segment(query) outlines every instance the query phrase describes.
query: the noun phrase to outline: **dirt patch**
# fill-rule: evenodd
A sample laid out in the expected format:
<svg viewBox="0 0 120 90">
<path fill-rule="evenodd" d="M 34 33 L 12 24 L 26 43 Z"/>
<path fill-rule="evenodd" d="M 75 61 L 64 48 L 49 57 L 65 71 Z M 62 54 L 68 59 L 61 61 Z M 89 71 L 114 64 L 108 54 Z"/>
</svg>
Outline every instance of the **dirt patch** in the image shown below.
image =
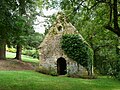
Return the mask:
<svg viewBox="0 0 120 90">
<path fill-rule="evenodd" d="M 14 59 L 9 59 L 5 60 L 0 60 L 0 70 L 34 70 L 35 67 L 30 63 L 24 62 Z"/>
</svg>

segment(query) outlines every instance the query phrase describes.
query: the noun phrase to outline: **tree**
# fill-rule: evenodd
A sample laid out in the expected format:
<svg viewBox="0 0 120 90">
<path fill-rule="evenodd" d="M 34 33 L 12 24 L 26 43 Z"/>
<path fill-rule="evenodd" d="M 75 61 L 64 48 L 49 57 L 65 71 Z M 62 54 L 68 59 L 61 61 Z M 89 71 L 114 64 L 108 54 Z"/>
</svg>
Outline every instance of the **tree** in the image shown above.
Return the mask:
<svg viewBox="0 0 120 90">
<path fill-rule="evenodd" d="M 37 32 L 33 32 L 35 33 L 32 33 L 29 35 L 25 37 L 25 41 L 26 43 L 23 47 L 25 51 L 27 51 L 31 54 L 28 54 L 34 58 L 38 58 L 39 60 L 39 53 L 38 49 L 41 42 L 43 41 L 44 35 Z M 32 50 L 35 51 L 30 53 L 29 51 L 32 51 Z M 25 50 L 26 49 L 28 50 Z"/>
<path fill-rule="evenodd" d="M 44 36 L 45 35 L 35 32 L 31 34 L 26 37 L 26 40 L 27 44 L 25 48 L 32 49 L 33 49 L 33 48 L 37 50 L 41 42 L 43 41 Z"/>
<path fill-rule="evenodd" d="M 118 56 L 119 51 L 117 47 L 118 47 L 119 28 L 118 15 L 118 10 L 116 10 L 120 7 L 118 6 L 119 2 L 115 0 L 95 0 L 97 1 L 90 0 L 86 0 L 78 2 L 78 0 L 63 0 L 61 3 L 61 7 L 62 9 L 69 18 L 69 19 L 75 26 L 83 36 L 89 42 L 92 47 L 94 51 L 94 65 L 99 71 L 101 73 L 107 74 L 109 69 L 111 68 L 110 62 L 115 61 L 120 58 Z M 117 7 L 116 5 L 117 3 Z M 108 18 L 109 16 L 109 20 Z M 109 30 L 106 30 L 107 29 Z"/>
<path fill-rule="evenodd" d="M 76 0 L 69 0 L 71 1 L 67 0 L 63 0 L 61 3 L 61 5 L 62 9 L 66 10 L 66 9 L 70 8 L 69 11 L 70 13 L 72 10 L 72 15 L 74 12 L 74 14 L 82 11 L 80 10 L 82 9 L 87 10 L 91 10 L 91 12 L 94 12 L 90 14 L 93 15 L 93 13 L 94 13 L 96 9 L 100 8 L 100 6 L 102 6 L 108 9 L 109 10 L 103 11 L 106 13 L 103 13 L 109 16 L 109 18 L 107 21 L 109 22 L 105 25 L 104 25 L 106 29 L 107 29 L 113 32 L 117 35 L 120 36 L 120 30 L 119 26 L 118 17 L 120 16 L 119 14 L 119 10 L 118 10 L 120 2 L 119 4 L 119 0 L 94 0 L 96 1 L 92 0 L 86 0 L 82 1 Z"/>
<path fill-rule="evenodd" d="M 18 17 L 16 21 L 16 26 L 15 30 L 19 31 L 17 33 L 16 31 L 16 36 L 14 36 L 16 41 L 16 55 L 15 59 L 20 60 L 21 60 L 22 48 L 23 45 L 26 45 L 26 41 L 25 39 L 26 35 L 28 35 L 34 32 L 33 27 L 34 21 L 36 14 L 36 8 L 35 4 L 36 5 L 34 1 L 32 0 L 19 0 L 18 4 L 19 2 L 18 11 L 15 13 L 19 16 Z"/>
<path fill-rule="evenodd" d="M 24 20 L 24 22 L 21 22 L 22 24 L 21 28 L 20 26 L 19 29 L 22 33 L 19 34 L 21 35 L 19 35 L 15 38 L 19 39 L 17 43 L 16 50 L 16 55 L 15 59 L 21 60 L 22 46 L 23 42 L 20 41 L 22 41 L 21 36 L 24 37 L 25 35 L 29 35 L 29 31 L 27 30 L 33 29 L 33 25 L 32 27 L 33 23 L 34 18 L 35 20 L 35 14 L 36 14 L 35 10 L 36 12 L 35 3 L 33 0 L 19 0 L 18 4 L 19 2 L 19 9 L 18 7 L 19 10 L 18 15 L 22 17 L 22 18 L 26 18 Z"/>
<path fill-rule="evenodd" d="M 58 7 L 60 5 L 61 10 L 65 13 L 66 16 L 69 20 L 77 29 L 82 35 L 89 43 L 94 51 L 94 65 L 97 70 L 102 74 L 107 74 L 111 66 L 112 61 L 115 61 L 119 59 L 119 49 L 117 48 L 119 43 L 118 41 L 119 33 L 118 27 L 119 25 L 118 19 L 119 21 L 118 15 L 119 17 L 119 9 L 118 11 L 119 6 L 119 2 L 114 0 L 59 0 L 58 5 L 57 3 Z M 51 3 L 48 4 L 48 5 L 54 7 L 57 6 Z M 48 2 L 47 0 L 44 1 Z M 49 5 L 49 4 L 52 4 L 52 5 Z M 115 9 L 116 7 L 117 9 L 117 10 Z M 117 3 L 117 8 L 116 6 Z M 114 28 L 117 27 L 116 29 Z M 111 28 L 113 29 L 108 29 Z M 46 5 L 47 6 L 47 3 Z M 118 14 L 115 14 L 116 13 Z"/>
<path fill-rule="evenodd" d="M 14 22 L 11 21 L 14 21 L 14 15 L 12 14 L 14 10 L 15 8 L 16 10 L 17 5 L 16 7 L 16 3 L 15 0 L 11 0 L 9 1 L 3 0 L 2 2 L 1 0 L 0 7 L 0 59 L 5 59 L 6 57 L 5 50 L 6 52 L 6 45 L 9 41 L 10 43 L 10 37 L 14 36 L 13 35 L 13 32 Z"/>
<path fill-rule="evenodd" d="M 31 0 L 9 0 L 11 1 L 7 0 L 3 0 L 5 1 L 1 1 L 0 6 L 1 6 L 0 9 L 1 10 L 0 15 L 0 44 L 1 42 L 0 51 L 0 59 L 5 59 L 6 44 L 11 44 L 13 41 L 14 38 L 14 42 L 17 42 L 13 44 L 18 44 L 17 48 L 17 52 L 16 57 L 17 59 L 21 59 L 21 52 L 22 48 L 21 45 L 23 41 L 24 43 L 23 38 L 23 36 L 27 35 L 28 33 L 29 35 L 30 30 L 33 30 L 33 21 L 35 18 L 36 13 L 35 10 L 36 4 L 35 6 L 35 1 Z"/>
</svg>

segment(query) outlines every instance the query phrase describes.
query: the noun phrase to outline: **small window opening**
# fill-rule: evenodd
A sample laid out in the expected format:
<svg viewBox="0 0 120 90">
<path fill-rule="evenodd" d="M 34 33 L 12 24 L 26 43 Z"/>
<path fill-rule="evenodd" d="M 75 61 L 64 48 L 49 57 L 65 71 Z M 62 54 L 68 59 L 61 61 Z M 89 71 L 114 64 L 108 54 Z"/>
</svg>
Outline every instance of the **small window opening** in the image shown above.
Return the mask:
<svg viewBox="0 0 120 90">
<path fill-rule="evenodd" d="M 59 26 L 58 29 L 58 31 L 62 31 L 62 26 Z"/>
</svg>

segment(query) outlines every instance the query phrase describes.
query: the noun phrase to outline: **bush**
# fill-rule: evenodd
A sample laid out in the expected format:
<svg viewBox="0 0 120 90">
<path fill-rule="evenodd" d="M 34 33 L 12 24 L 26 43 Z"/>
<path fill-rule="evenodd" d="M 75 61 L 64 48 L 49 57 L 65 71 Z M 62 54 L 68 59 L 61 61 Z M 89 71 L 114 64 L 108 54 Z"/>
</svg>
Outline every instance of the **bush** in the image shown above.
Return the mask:
<svg viewBox="0 0 120 90">
<path fill-rule="evenodd" d="M 45 74 L 49 74 L 49 70 L 41 66 L 40 66 L 38 67 L 37 67 L 35 71 Z"/>
<path fill-rule="evenodd" d="M 120 80 L 120 72 L 118 72 L 117 79 Z"/>
<path fill-rule="evenodd" d="M 47 74 L 48 75 L 57 76 L 57 74 L 54 69 L 50 67 L 51 68 L 46 68 L 42 66 L 40 66 L 36 68 L 36 71 L 40 73 Z"/>
<path fill-rule="evenodd" d="M 16 49 L 14 48 L 7 48 L 8 53 L 9 52 L 16 53 Z"/>
<path fill-rule="evenodd" d="M 111 75 L 111 76 L 116 78 L 116 79 L 120 80 L 120 60 L 116 60 L 116 61 L 111 62 L 111 70 L 109 71 L 109 75 Z"/>
<path fill-rule="evenodd" d="M 24 55 L 31 56 L 31 57 L 39 59 L 39 55 L 38 51 L 34 50 L 23 50 L 22 54 Z"/>
<path fill-rule="evenodd" d="M 86 75 L 81 75 L 81 74 L 76 72 L 76 73 L 71 74 L 67 74 L 68 77 L 78 78 L 89 79 L 96 79 L 98 77 L 94 75 L 90 76 Z"/>
</svg>

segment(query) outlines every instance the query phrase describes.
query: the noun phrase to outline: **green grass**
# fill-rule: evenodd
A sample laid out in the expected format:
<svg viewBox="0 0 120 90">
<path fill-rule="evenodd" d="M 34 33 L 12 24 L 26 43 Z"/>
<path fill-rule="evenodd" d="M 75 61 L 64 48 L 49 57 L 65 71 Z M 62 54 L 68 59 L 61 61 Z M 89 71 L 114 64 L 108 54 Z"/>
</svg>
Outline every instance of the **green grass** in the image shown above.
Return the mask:
<svg viewBox="0 0 120 90">
<path fill-rule="evenodd" d="M 112 79 L 104 77 L 103 77 L 96 79 L 89 80 L 87 79 L 74 78 L 70 78 L 61 76 L 55 77 L 42 74 L 32 71 L 0 71 L 0 90 L 120 90 L 120 81 L 119 81 Z"/>
<path fill-rule="evenodd" d="M 30 57 L 31 56 L 22 55 L 22 61 L 35 63 L 38 63 L 40 61 L 38 59 Z M 7 58 L 14 58 L 15 57 L 15 53 L 7 52 L 6 55 Z"/>
<path fill-rule="evenodd" d="M 74 78 L 70 78 L 61 76 L 55 77 L 42 74 L 32 71 L 0 71 L 0 90 L 120 90 L 120 81 L 115 80 L 115 79 L 104 77 L 100 77 L 97 79 L 86 79 Z M 22 60 L 28 62 L 34 62 L 38 63 L 39 62 L 38 60 L 28 56 L 22 55 Z M 15 53 L 7 53 L 7 58 L 13 58 L 15 57 Z"/>
</svg>

